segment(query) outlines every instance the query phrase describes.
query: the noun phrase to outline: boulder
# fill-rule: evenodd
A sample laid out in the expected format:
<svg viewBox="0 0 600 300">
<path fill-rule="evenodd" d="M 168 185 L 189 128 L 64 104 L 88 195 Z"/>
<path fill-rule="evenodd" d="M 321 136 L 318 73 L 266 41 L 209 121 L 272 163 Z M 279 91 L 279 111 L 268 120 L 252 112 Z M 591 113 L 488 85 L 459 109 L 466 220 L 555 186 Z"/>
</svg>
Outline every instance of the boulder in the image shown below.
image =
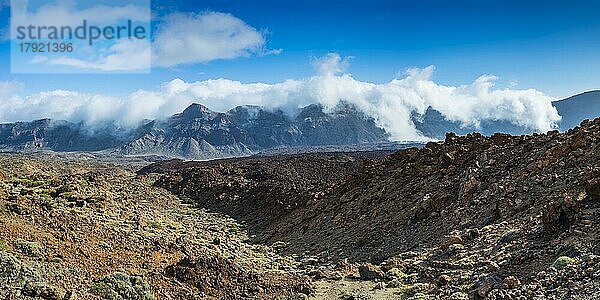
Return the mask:
<svg viewBox="0 0 600 300">
<path fill-rule="evenodd" d="M 378 267 L 372 264 L 368 263 L 365 263 L 360 266 L 359 267 L 358 271 L 359 269 L 360 278 L 363 280 L 380 280 L 384 278 L 385 277 L 385 273 Z"/>
</svg>

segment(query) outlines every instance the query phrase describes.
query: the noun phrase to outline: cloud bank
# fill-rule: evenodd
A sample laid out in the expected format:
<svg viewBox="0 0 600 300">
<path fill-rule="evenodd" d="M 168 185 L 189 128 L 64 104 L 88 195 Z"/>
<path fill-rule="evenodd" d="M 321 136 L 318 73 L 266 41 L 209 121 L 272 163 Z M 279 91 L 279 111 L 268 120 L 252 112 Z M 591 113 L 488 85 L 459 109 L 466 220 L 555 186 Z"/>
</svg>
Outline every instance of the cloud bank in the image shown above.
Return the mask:
<svg viewBox="0 0 600 300">
<path fill-rule="evenodd" d="M 279 108 L 292 113 L 298 108 L 317 102 L 331 110 L 342 100 L 352 103 L 377 121 L 380 126 L 389 132 L 394 140 L 420 140 L 425 139 L 417 130 L 411 120 L 411 114 L 424 114 L 429 107 L 439 111 L 447 120 L 459 122 L 464 125 L 475 126 L 486 120 L 503 120 L 541 132 L 552 130 L 561 118 L 551 103 L 552 98 L 536 90 L 499 89 L 494 87 L 495 76 L 481 76 L 470 84 L 459 86 L 447 86 L 432 81 L 433 66 L 420 69 L 409 69 L 403 78 L 397 78 L 382 84 L 360 81 L 345 71 L 348 65 L 348 59 L 334 53 L 315 60 L 316 75 L 304 80 L 288 80 L 275 84 L 247 83 L 226 79 L 186 82 L 178 78 L 165 83 L 156 90 L 139 90 L 123 98 L 59 90 L 19 96 L 17 83 L 0 83 L 0 94 L 6 99 L 0 103 L 0 122 L 7 122 L 44 118 L 63 119 L 73 121 L 83 121 L 90 125 L 113 121 L 124 127 L 134 127 L 143 119 L 163 118 L 182 111 L 192 102 L 199 102 L 217 111 L 225 111 L 239 105 L 258 105 L 270 108 Z"/>
</svg>

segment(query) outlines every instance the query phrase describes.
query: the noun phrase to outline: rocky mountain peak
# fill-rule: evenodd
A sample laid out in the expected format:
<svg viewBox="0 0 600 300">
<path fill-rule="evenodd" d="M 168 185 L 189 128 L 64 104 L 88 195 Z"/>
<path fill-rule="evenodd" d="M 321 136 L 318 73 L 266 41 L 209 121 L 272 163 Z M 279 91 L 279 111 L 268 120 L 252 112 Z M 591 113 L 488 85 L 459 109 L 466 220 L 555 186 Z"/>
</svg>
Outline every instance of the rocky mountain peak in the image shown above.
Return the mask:
<svg viewBox="0 0 600 300">
<path fill-rule="evenodd" d="M 207 107 L 201 104 L 197 103 L 193 103 L 187 107 L 183 112 L 175 116 L 181 116 L 187 119 L 205 118 L 213 116 L 217 113 L 211 110 Z"/>
</svg>

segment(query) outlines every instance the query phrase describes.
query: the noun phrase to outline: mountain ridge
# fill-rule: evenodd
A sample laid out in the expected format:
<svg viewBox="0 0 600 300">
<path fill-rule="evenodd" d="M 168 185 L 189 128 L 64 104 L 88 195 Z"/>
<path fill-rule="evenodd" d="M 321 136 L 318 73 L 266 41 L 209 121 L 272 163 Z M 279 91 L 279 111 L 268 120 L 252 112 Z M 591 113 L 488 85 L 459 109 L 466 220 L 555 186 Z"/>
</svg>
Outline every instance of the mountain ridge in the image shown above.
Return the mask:
<svg viewBox="0 0 600 300">
<path fill-rule="evenodd" d="M 226 112 L 215 112 L 200 104 L 194 102 L 180 114 L 176 114 L 165 120 L 155 120 L 141 127 L 133 139 L 120 147 L 118 151 L 125 154 L 153 154 L 160 153 L 195 159 L 206 159 L 233 156 L 247 156 L 264 149 L 286 146 L 313 146 L 370 143 L 387 141 L 389 137 L 387 133 L 376 125 L 374 120 L 356 109 L 348 109 L 343 106 L 331 113 L 325 113 L 322 107 L 317 105 L 310 105 L 300 110 L 297 116 L 291 117 L 280 110 L 269 111 L 258 107 L 239 106 Z"/>
<path fill-rule="evenodd" d="M 593 119 L 599 116 L 600 108 L 600 90 L 592 90 L 569 97 L 565 99 L 553 102 L 553 104 L 563 118 L 558 124 L 561 131 L 567 130 L 576 126 L 584 119 Z"/>
<path fill-rule="evenodd" d="M 57 151 L 108 151 L 118 155 L 155 155 L 191 159 L 208 159 L 237 156 L 245 156 L 271 149 L 307 147 L 338 146 L 385 143 L 390 141 L 390 133 L 380 127 L 375 120 L 348 102 L 341 101 L 334 109 L 326 109 L 319 103 L 300 108 L 293 116 L 281 110 L 249 105 L 237 106 L 225 112 L 217 112 L 199 103 L 193 103 L 181 112 L 164 119 L 146 120 L 137 127 L 124 133 L 122 129 L 113 124 L 107 124 L 93 129 L 85 123 L 46 119 L 24 122 L 0 124 L 0 149 L 7 151 L 16 151 L 46 149 Z M 533 130 L 500 120 L 482 122 L 479 127 L 465 125 L 455 121 L 449 121 L 439 112 L 429 107 L 423 115 L 413 114 L 411 118 L 417 130 L 428 138 L 440 140 L 450 131 L 462 136 L 475 131 L 488 136 L 498 132 L 516 135 L 532 134 Z M 559 130 L 565 131 L 576 126 L 583 120 L 600 116 L 600 91 L 589 91 L 552 103 L 563 119 L 557 124 Z"/>
</svg>

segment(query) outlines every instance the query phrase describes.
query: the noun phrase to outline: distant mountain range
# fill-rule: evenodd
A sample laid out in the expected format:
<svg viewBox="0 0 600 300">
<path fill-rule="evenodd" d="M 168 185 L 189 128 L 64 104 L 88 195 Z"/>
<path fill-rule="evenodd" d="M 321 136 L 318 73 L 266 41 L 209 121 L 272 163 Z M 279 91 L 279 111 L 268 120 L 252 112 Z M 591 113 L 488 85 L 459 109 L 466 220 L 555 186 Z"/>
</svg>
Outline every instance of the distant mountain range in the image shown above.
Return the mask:
<svg viewBox="0 0 600 300">
<path fill-rule="evenodd" d="M 97 128 L 93 130 L 83 124 L 57 120 L 42 119 L 30 122 L 21 122 L 4 124 L 0 124 L 0 148 L 7 150 L 24 150 L 45 148 L 57 151 L 93 151 L 117 147 L 125 141 L 127 137 L 121 137 L 115 134 L 116 128 Z"/>
<path fill-rule="evenodd" d="M 388 140 L 389 136 L 384 130 L 378 127 L 373 119 L 366 116 L 351 105 L 342 103 L 331 113 L 326 113 L 320 105 L 311 105 L 301 109 L 295 118 L 291 118 L 280 110 L 271 111 L 255 106 L 239 106 L 225 113 L 215 112 L 200 104 L 192 104 L 181 113 L 164 120 L 154 120 L 140 127 L 134 138 L 120 147 L 119 151 L 125 154 L 159 154 L 192 158 L 211 158 L 229 156 L 249 155 L 259 150 L 288 146 L 353 145 L 351 144 L 374 143 Z"/>
<path fill-rule="evenodd" d="M 389 141 L 389 134 L 383 129 L 377 126 L 374 119 L 365 115 L 353 106 L 343 102 L 331 112 L 325 112 L 321 105 L 310 105 L 301 109 L 295 117 L 290 117 L 281 110 L 269 110 L 254 106 L 239 106 L 225 113 L 215 112 L 200 104 L 192 104 L 182 112 L 163 120 L 148 121 L 133 131 L 123 134 L 117 134 L 118 130 L 110 127 L 91 130 L 83 124 L 45 119 L 31 122 L 23 122 L 0 125 L 0 149 L 14 151 L 44 149 L 59 151 L 97 151 L 104 150 L 126 155 L 161 155 L 194 159 L 205 159 L 223 157 L 248 155 L 267 149 L 287 147 L 370 144 Z"/>
<path fill-rule="evenodd" d="M 248 155 L 270 149 L 367 144 L 381 144 L 389 141 L 389 134 L 377 125 L 374 119 L 366 115 L 351 104 L 342 102 L 332 111 L 325 111 L 321 105 L 312 105 L 302 108 L 293 118 L 279 109 L 271 110 L 255 106 L 239 106 L 227 112 L 215 112 L 200 104 L 192 104 L 182 112 L 163 120 L 147 121 L 135 130 L 123 133 L 111 125 L 91 128 L 83 124 L 46 119 L 29 122 L 0 124 L 0 149 L 14 151 L 45 149 L 57 151 L 107 151 L 125 155 L 160 155 L 193 159 L 204 159 Z M 448 121 L 437 111 L 429 108 L 424 115 L 413 115 L 413 123 L 425 136 L 437 139 L 443 138 L 446 132 L 454 132 L 461 135 L 476 131 L 489 135 L 498 132 L 514 134 L 528 134 L 532 131 L 505 121 L 490 121 L 482 123 L 479 128 L 461 126 L 459 122 Z M 559 128 L 564 131 L 577 125 L 583 120 L 600 116 L 600 91 L 591 91 L 553 103 L 562 117 Z"/>
</svg>

